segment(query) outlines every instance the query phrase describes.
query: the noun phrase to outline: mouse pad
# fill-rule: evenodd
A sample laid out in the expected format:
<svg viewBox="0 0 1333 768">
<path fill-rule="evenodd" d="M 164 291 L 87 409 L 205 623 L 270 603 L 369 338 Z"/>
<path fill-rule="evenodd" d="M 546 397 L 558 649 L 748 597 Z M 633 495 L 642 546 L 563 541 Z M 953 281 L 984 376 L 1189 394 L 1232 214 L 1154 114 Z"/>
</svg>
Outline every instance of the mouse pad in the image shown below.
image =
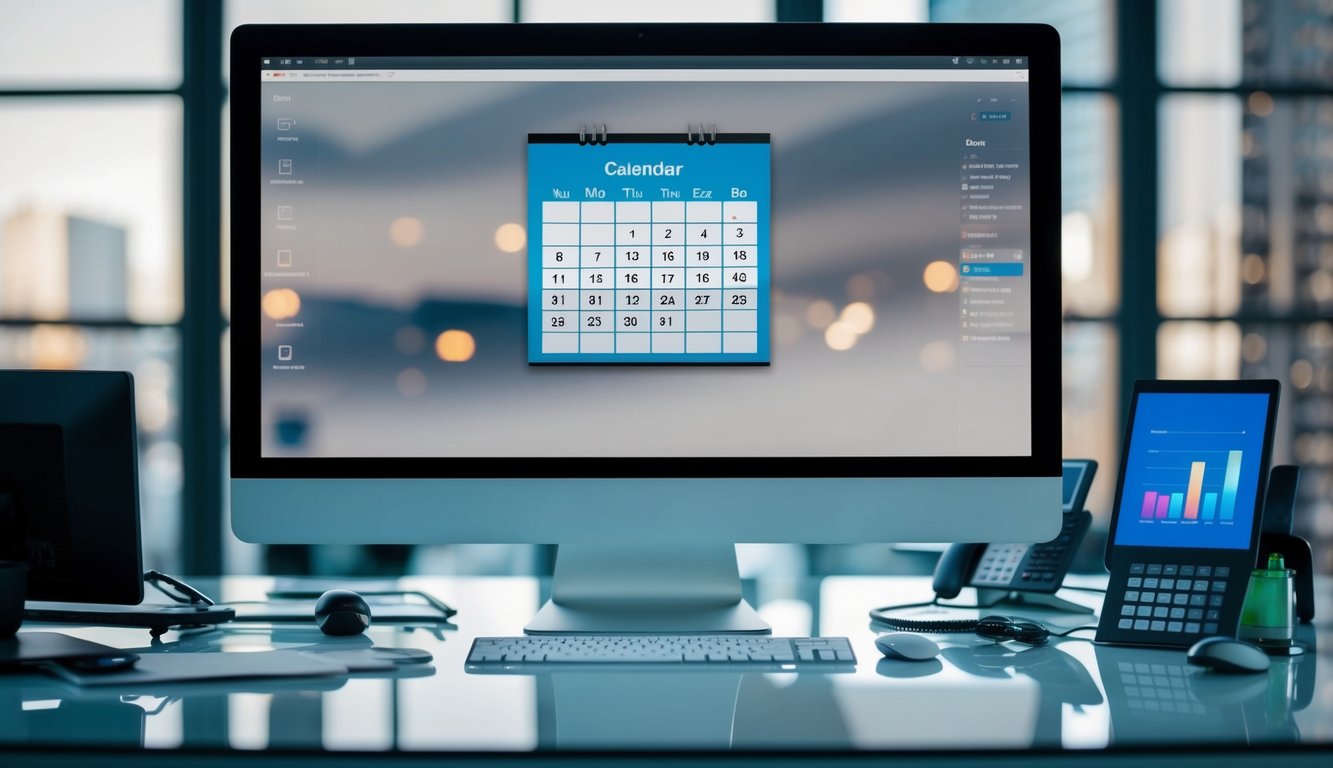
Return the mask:
<svg viewBox="0 0 1333 768">
<path fill-rule="evenodd" d="M 257 678 L 273 679 L 278 678 L 338 676 L 348 674 L 348 667 L 329 659 L 296 651 L 270 651 L 225 653 L 143 654 L 133 670 L 110 673 L 84 673 L 56 667 L 51 670 L 64 680 L 83 686 L 126 686 L 136 690 L 141 686 L 169 682 Z"/>
<path fill-rule="evenodd" d="M 275 600 L 263 603 L 236 603 L 230 605 L 235 609 L 237 622 L 273 623 L 305 623 L 314 625 L 315 600 Z M 434 624 L 447 623 L 447 618 L 430 605 L 398 602 L 392 603 L 382 603 L 368 600 L 373 615 L 372 624 L 411 623 L 429 623 Z"/>
<path fill-rule="evenodd" d="M 21 632 L 12 638 L 0 640 L 0 669 L 47 661 L 66 659 L 124 656 L 125 652 L 119 649 L 55 632 Z"/>
</svg>

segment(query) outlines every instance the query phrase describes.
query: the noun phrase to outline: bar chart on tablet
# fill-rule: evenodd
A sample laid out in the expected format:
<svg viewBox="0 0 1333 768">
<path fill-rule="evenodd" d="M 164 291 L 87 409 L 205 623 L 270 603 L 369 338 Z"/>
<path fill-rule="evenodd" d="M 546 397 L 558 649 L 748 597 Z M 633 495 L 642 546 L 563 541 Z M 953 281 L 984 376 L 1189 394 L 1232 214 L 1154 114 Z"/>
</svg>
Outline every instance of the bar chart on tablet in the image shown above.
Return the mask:
<svg viewBox="0 0 1333 768">
<path fill-rule="evenodd" d="M 1189 461 L 1187 465 L 1158 467 L 1162 470 L 1177 469 L 1182 483 L 1164 483 L 1159 489 L 1143 491 L 1140 520 L 1234 521 L 1241 466 L 1244 459 L 1244 452 L 1240 450 L 1206 452 L 1208 456 L 1201 454 L 1197 460 Z"/>
</svg>

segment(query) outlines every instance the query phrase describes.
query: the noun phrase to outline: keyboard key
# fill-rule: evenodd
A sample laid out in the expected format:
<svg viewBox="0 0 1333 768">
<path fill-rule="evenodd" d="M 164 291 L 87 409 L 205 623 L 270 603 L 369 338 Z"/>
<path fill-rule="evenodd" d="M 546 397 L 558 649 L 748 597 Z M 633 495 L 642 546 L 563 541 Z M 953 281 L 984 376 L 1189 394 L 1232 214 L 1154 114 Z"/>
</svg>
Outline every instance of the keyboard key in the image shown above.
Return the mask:
<svg viewBox="0 0 1333 768">
<path fill-rule="evenodd" d="M 1192 584 L 1192 589 L 1195 591 L 1207 591 L 1209 584 L 1208 580 L 1195 580 Z"/>
<path fill-rule="evenodd" d="M 1149 578 L 1145 578 L 1143 581 L 1143 587 L 1146 589 L 1157 589 L 1159 586 L 1160 579 L 1153 577 Z"/>
<path fill-rule="evenodd" d="M 1158 592 L 1156 602 L 1158 604 L 1170 604 L 1172 597 L 1171 593 L 1162 592 Z"/>
<path fill-rule="evenodd" d="M 1142 602 L 1149 603 L 1155 602 L 1156 598 L 1156 593 L 1144 591 L 1140 593 L 1140 599 Z"/>
<path fill-rule="evenodd" d="M 1218 578 L 1228 578 L 1230 574 L 1230 568 L 1226 566 L 1219 566 L 1214 569 L 1214 575 Z"/>
<path fill-rule="evenodd" d="M 1138 606 L 1136 615 L 1139 617 L 1148 617 L 1151 615 L 1153 608 L 1147 605 Z"/>
<path fill-rule="evenodd" d="M 1206 578 L 1212 576 L 1213 570 L 1211 566 L 1198 566 L 1195 574 L 1199 577 Z"/>
<path fill-rule="evenodd" d="M 1123 630 L 1127 630 L 1132 628 L 1133 622 L 1131 619 L 1121 619 L 1118 623 L 1118 628 Z"/>
<path fill-rule="evenodd" d="M 1187 622 L 1184 626 L 1184 632 L 1191 634 L 1197 634 L 1200 630 L 1200 624 L 1196 622 Z"/>
<path fill-rule="evenodd" d="M 1223 581 L 1212 581 L 1212 591 L 1220 593 L 1225 591 L 1227 587 L 1227 582 Z"/>
<path fill-rule="evenodd" d="M 1209 598 L 1209 605 L 1212 607 L 1222 607 L 1224 600 L 1224 595 L 1211 595 Z"/>
<path fill-rule="evenodd" d="M 1168 609 L 1165 607 L 1158 607 L 1153 610 L 1152 618 L 1167 618 L 1168 614 Z"/>
<path fill-rule="evenodd" d="M 1140 592 L 1132 590 L 1130 591 L 1126 591 L 1124 597 L 1125 602 L 1137 602 L 1140 598 Z"/>
<path fill-rule="evenodd" d="M 1168 632 L 1178 633 L 1182 631 L 1183 627 L 1182 622 L 1176 621 L 1168 622 L 1167 629 Z"/>
<path fill-rule="evenodd" d="M 1215 634 L 1218 630 L 1218 625 L 1215 623 L 1205 623 L 1203 627 L 1204 634 Z"/>
<path fill-rule="evenodd" d="M 1150 576 L 1160 576 L 1162 572 L 1162 566 L 1159 564 L 1148 564 L 1146 570 L 1146 574 Z"/>
<path fill-rule="evenodd" d="M 1217 610 L 1209 610 L 1205 614 L 1204 619 L 1209 622 L 1220 621 L 1220 612 Z"/>
<path fill-rule="evenodd" d="M 1133 629 L 1138 630 L 1148 630 L 1149 626 L 1149 622 L 1144 619 L 1136 619 L 1134 623 Z"/>
<path fill-rule="evenodd" d="M 1131 577 L 1127 579 L 1126 586 L 1131 589 L 1138 589 L 1143 586 L 1143 579 L 1139 577 Z"/>
<path fill-rule="evenodd" d="M 1187 605 L 1190 596 L 1187 593 L 1179 592 L 1173 595 L 1173 599 L 1172 601 L 1173 605 L 1182 606 Z"/>
<path fill-rule="evenodd" d="M 1187 617 L 1189 620 L 1198 621 L 1203 619 L 1203 609 L 1193 608 L 1187 611 Z"/>
<path fill-rule="evenodd" d="M 1175 576 L 1178 572 L 1179 566 L 1175 564 L 1169 564 L 1163 566 L 1162 575 L 1167 576 Z"/>
<path fill-rule="evenodd" d="M 1169 617 L 1172 619 L 1184 619 L 1186 616 L 1186 609 L 1177 607 L 1170 609 Z"/>
<path fill-rule="evenodd" d="M 1189 605 L 1195 607 L 1202 607 L 1206 605 L 1207 597 L 1202 594 L 1191 594 Z"/>
<path fill-rule="evenodd" d="M 1127 604 L 1123 605 L 1122 604 L 1121 613 L 1122 616 L 1133 616 L 1135 612 L 1135 606 Z"/>
<path fill-rule="evenodd" d="M 1164 590 L 1170 590 L 1176 588 L 1176 580 L 1172 578 L 1164 578 L 1160 580 L 1160 588 Z"/>
<path fill-rule="evenodd" d="M 1151 631 L 1158 632 L 1165 631 L 1165 621 L 1155 620 L 1151 622 L 1150 629 Z"/>
<path fill-rule="evenodd" d="M 1145 570 L 1145 565 L 1142 563 L 1136 563 L 1130 565 L 1130 574 L 1135 575 L 1142 575 Z"/>
<path fill-rule="evenodd" d="M 1195 566 L 1191 565 L 1181 565 L 1178 575 L 1184 577 L 1193 577 L 1195 574 Z"/>
</svg>

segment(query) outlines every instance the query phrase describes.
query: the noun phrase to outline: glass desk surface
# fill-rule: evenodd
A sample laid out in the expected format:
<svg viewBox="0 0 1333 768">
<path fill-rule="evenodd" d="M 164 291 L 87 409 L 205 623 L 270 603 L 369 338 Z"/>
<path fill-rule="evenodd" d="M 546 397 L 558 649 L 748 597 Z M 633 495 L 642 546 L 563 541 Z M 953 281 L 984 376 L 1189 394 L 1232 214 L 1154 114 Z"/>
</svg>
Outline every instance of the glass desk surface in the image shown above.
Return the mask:
<svg viewBox="0 0 1333 768">
<path fill-rule="evenodd" d="M 546 583 L 533 577 L 402 579 L 400 587 L 426 590 L 458 608 L 455 626 L 441 632 L 374 625 L 365 636 L 338 641 L 324 636 L 310 623 L 278 627 L 240 626 L 189 635 L 172 632 L 151 647 L 147 630 L 27 624 L 22 631 L 56 630 L 144 654 L 232 652 L 337 645 L 352 648 L 374 645 L 428 650 L 435 657 L 430 665 L 318 679 L 163 684 L 145 687 L 82 688 L 38 674 L 0 675 L 0 751 L 88 748 L 409 752 L 514 752 L 592 750 L 750 752 L 811 750 L 844 752 L 922 750 L 1068 750 L 1179 747 L 1284 749 L 1333 746 L 1333 685 L 1330 681 L 1330 593 L 1328 581 L 1319 582 L 1317 623 L 1298 632 L 1311 651 L 1293 659 L 1276 659 L 1267 674 L 1224 676 L 1186 665 L 1184 651 L 1096 646 L 1084 640 L 1060 639 L 1043 648 L 988 643 L 970 634 L 936 635 L 944 651 L 936 660 L 920 663 L 885 660 L 876 649 L 866 612 L 871 607 L 926 599 L 931 595 L 926 578 L 854 577 L 746 582 L 747 596 L 779 636 L 838 635 L 849 637 L 859 660 L 854 671 L 838 673 L 747 672 L 740 668 L 651 671 L 541 669 L 532 674 L 474 674 L 464 670 L 464 660 L 475 636 L 516 635 L 542 602 Z M 238 577 L 196 584 L 224 602 L 261 599 L 273 579 Z M 1025 606 L 1000 611 L 1048 621 L 1052 628 L 1086 625 L 1092 618 L 1061 616 Z M 1060 595 L 1094 605 L 1101 595 L 1065 590 Z"/>
</svg>

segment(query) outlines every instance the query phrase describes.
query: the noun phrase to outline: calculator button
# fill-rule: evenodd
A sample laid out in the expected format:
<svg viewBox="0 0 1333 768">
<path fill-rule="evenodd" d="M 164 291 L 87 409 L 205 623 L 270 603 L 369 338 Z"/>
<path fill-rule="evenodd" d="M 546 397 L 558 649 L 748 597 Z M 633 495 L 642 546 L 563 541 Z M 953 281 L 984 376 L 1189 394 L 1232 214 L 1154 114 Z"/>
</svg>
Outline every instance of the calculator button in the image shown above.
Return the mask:
<svg viewBox="0 0 1333 768">
<path fill-rule="evenodd" d="M 1220 593 L 1225 591 L 1227 587 L 1227 583 L 1224 581 L 1212 581 L 1212 591 Z"/>
<path fill-rule="evenodd" d="M 1156 598 L 1156 592 L 1140 592 L 1140 599 L 1142 602 L 1149 603 L 1155 602 Z"/>
<path fill-rule="evenodd" d="M 1163 592 L 1158 592 L 1157 595 L 1156 603 L 1164 605 L 1166 604 L 1170 604 L 1173 596 L 1169 593 Z"/>
<path fill-rule="evenodd" d="M 1215 623 L 1205 623 L 1203 626 L 1204 633 L 1209 634 L 1215 634 L 1218 630 L 1218 625 Z"/>
<path fill-rule="evenodd" d="M 1174 589 L 1176 586 L 1176 580 L 1172 578 L 1163 578 L 1160 582 L 1160 588 L 1166 590 Z"/>
<path fill-rule="evenodd" d="M 1201 594 L 1195 594 L 1190 596 L 1189 605 L 1195 607 L 1202 607 L 1206 605 L 1206 596 Z"/>
<path fill-rule="evenodd" d="M 1145 578 L 1143 581 L 1144 588 L 1149 589 L 1158 589 L 1160 581 L 1158 578 Z"/>
<path fill-rule="evenodd" d="M 1128 619 L 1123 619 L 1119 621 L 1118 626 L 1119 629 L 1131 629 L 1133 624 L 1132 620 Z"/>
<path fill-rule="evenodd" d="M 1218 621 L 1220 618 L 1219 614 L 1220 612 L 1216 610 L 1208 610 L 1205 615 L 1205 620 L 1211 622 Z"/>
<path fill-rule="evenodd" d="M 1148 564 L 1146 570 L 1146 574 L 1152 576 L 1160 576 L 1162 572 L 1162 566 L 1159 564 Z"/>
<path fill-rule="evenodd" d="M 1199 632 L 1200 628 L 1199 623 L 1195 622 L 1187 622 L 1184 626 L 1184 631 L 1187 633 L 1194 634 Z"/>
<path fill-rule="evenodd" d="M 1149 621 L 1142 619 L 1138 619 L 1134 621 L 1133 629 L 1138 630 L 1147 630 L 1149 627 Z"/>
<path fill-rule="evenodd" d="M 1156 620 L 1151 622 L 1150 628 L 1151 630 L 1157 632 L 1165 631 L 1165 621 Z"/>
<path fill-rule="evenodd" d="M 1132 577 L 1127 579 L 1126 586 L 1132 589 L 1139 589 L 1142 585 L 1143 579 L 1139 577 Z"/>
<path fill-rule="evenodd" d="M 1163 618 L 1163 619 L 1168 617 L 1168 609 L 1165 607 L 1158 607 L 1153 610 L 1152 618 Z"/>
<path fill-rule="evenodd" d="M 1186 614 L 1186 609 L 1178 607 L 1174 607 L 1170 611 L 1169 617 L 1173 619 L 1184 619 Z"/>
<path fill-rule="evenodd" d="M 1205 580 L 1194 580 L 1191 588 L 1195 591 L 1207 591 L 1209 582 Z"/>
<path fill-rule="evenodd" d="M 1210 577 L 1212 574 L 1212 566 L 1198 566 L 1196 571 L 1196 575 L 1200 577 Z"/>
<path fill-rule="evenodd" d="M 1189 595 L 1185 593 L 1175 593 L 1173 596 L 1173 604 L 1177 606 L 1183 606 L 1188 604 Z"/>
<path fill-rule="evenodd" d="M 1214 575 L 1218 578 L 1225 578 L 1229 577 L 1230 572 L 1230 568 L 1225 566 L 1219 566 L 1214 569 Z"/>
<path fill-rule="evenodd" d="M 1151 606 L 1143 605 L 1137 607 L 1137 617 L 1149 617 L 1153 609 Z"/>
<path fill-rule="evenodd" d="M 1141 563 L 1135 563 L 1130 566 L 1130 574 L 1135 575 L 1139 575 L 1143 574 L 1145 569 L 1145 565 Z"/>
<path fill-rule="evenodd" d="M 1124 597 L 1125 602 L 1136 602 L 1139 600 L 1140 594 L 1138 591 L 1126 591 Z"/>
<path fill-rule="evenodd" d="M 1168 632 L 1178 633 L 1182 631 L 1182 623 L 1178 621 L 1173 621 L 1168 623 L 1167 628 Z"/>
<path fill-rule="evenodd" d="M 1198 608 L 1192 608 L 1187 611 L 1187 618 L 1190 620 L 1197 621 L 1203 619 L 1203 610 Z"/>
<path fill-rule="evenodd" d="M 1123 616 L 1130 616 L 1134 615 L 1135 609 L 1134 605 L 1125 604 L 1127 605 L 1122 605 L 1121 614 Z"/>
<path fill-rule="evenodd" d="M 1223 605 L 1224 599 L 1223 595 L 1211 595 L 1208 603 L 1210 607 L 1220 607 Z"/>
<path fill-rule="evenodd" d="M 1195 575 L 1195 566 L 1189 565 L 1181 565 L 1179 571 L 1179 576 L 1186 577 L 1191 577 Z"/>
<path fill-rule="evenodd" d="M 1175 564 L 1169 564 L 1163 566 L 1163 576 L 1175 576 L 1178 572 L 1179 566 Z"/>
</svg>

